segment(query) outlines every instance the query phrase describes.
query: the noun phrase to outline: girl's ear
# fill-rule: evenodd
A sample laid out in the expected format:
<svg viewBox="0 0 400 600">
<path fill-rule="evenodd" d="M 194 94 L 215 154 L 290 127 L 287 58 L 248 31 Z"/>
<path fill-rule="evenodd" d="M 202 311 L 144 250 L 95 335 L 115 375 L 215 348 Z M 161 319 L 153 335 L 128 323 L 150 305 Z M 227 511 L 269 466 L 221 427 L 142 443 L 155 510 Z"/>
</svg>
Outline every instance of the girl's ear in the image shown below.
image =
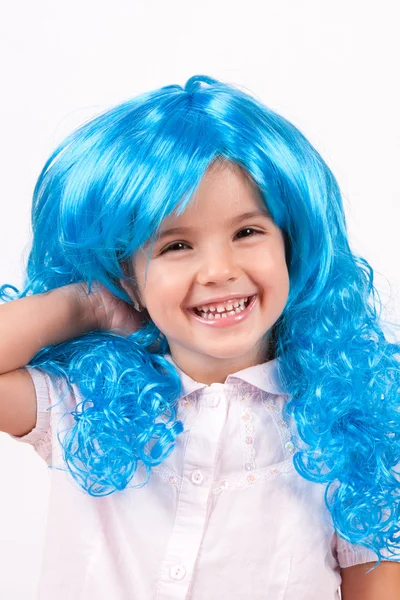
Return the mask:
<svg viewBox="0 0 400 600">
<path fill-rule="evenodd" d="M 133 293 L 132 288 L 127 284 L 126 280 L 120 279 L 120 283 L 122 287 L 127 294 L 131 299 L 133 302 L 135 309 L 139 312 L 141 312 L 145 307 L 140 305 L 135 294 Z"/>
<path fill-rule="evenodd" d="M 132 289 L 124 279 L 120 278 L 119 281 L 121 286 L 127 294 L 132 300 L 136 300 L 135 299 L 133 296 Z"/>
<path fill-rule="evenodd" d="M 119 281 L 121 286 L 128 295 L 132 300 L 136 300 L 133 296 L 133 284 L 129 282 L 124 278 L 120 278 Z M 125 277 L 129 279 L 133 276 L 132 275 L 130 267 L 129 262 L 125 261 L 127 262 L 121 262 L 119 266 Z"/>
<path fill-rule="evenodd" d="M 139 298 L 139 294 L 134 289 L 135 285 L 133 281 L 131 284 L 121 277 L 119 280 L 121 286 L 133 302 L 136 310 L 141 311 L 143 310 L 144 306 L 140 306 Z M 124 274 L 129 277 L 134 277 L 130 271 L 129 265 L 122 263 L 121 268 Z"/>
</svg>

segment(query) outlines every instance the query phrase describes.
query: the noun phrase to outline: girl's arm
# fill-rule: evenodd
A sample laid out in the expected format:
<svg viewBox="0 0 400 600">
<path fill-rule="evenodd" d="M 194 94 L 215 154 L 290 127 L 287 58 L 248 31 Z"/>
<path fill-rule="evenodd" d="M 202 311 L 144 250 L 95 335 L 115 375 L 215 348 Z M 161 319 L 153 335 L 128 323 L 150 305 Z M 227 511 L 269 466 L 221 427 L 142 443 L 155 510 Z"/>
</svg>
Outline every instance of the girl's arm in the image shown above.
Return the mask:
<svg viewBox="0 0 400 600">
<path fill-rule="evenodd" d="M 8 302 L 0 306 L 0 375 L 20 368 L 26 365 L 40 349 L 49 345 L 60 343 L 86 333 L 97 326 L 95 311 L 85 310 L 84 295 L 77 293 L 77 284 L 72 284 L 43 293 L 34 295 Z"/>
<path fill-rule="evenodd" d="M 342 569 L 341 574 L 342 578 L 341 591 L 342 600 L 400 600 L 400 563 L 386 561 L 382 561 L 380 565 L 374 570 L 367 574 L 365 573 L 374 566 L 374 562 L 360 564 Z"/>
<path fill-rule="evenodd" d="M 34 428 L 36 421 L 36 397 L 33 383 L 28 371 L 20 368 L 25 366 L 42 347 L 72 339 L 98 327 L 97 316 L 93 310 L 88 309 L 94 305 L 84 302 L 85 295 L 77 293 L 76 283 L 41 294 L 37 294 L 0 305 L 0 431 L 19 436 L 25 435 Z"/>
<path fill-rule="evenodd" d="M 98 282 L 94 282 L 92 293 L 88 294 L 87 284 L 82 282 L 61 287 L 45 293 L 30 296 L 0 305 L 0 430 L 15 436 L 23 436 L 34 428 L 36 421 L 36 395 L 32 380 L 28 372 L 22 368 L 29 363 L 39 350 L 47 346 L 64 342 L 93 330 L 101 330 L 118 329 L 130 333 L 137 330 L 145 322 L 142 317 L 132 306 L 117 298 Z"/>
</svg>

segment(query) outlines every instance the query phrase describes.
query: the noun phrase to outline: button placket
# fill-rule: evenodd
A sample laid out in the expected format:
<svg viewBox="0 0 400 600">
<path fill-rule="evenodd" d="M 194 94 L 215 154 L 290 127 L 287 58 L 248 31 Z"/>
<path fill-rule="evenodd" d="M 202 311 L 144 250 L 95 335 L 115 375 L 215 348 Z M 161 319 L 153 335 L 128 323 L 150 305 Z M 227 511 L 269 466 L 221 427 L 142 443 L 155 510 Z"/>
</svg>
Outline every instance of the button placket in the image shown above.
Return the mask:
<svg viewBox="0 0 400 600">
<path fill-rule="evenodd" d="M 219 390 L 206 393 L 203 398 L 200 390 L 198 399 L 199 410 L 192 425 L 186 448 L 184 466 L 178 499 L 174 526 L 164 559 L 161 578 L 159 583 L 157 600 L 185 600 L 189 588 L 193 570 L 199 551 L 206 521 L 212 482 L 214 478 L 215 460 L 220 438 L 227 414 L 227 406 L 224 393 Z M 207 452 L 203 451 L 206 446 Z"/>
</svg>

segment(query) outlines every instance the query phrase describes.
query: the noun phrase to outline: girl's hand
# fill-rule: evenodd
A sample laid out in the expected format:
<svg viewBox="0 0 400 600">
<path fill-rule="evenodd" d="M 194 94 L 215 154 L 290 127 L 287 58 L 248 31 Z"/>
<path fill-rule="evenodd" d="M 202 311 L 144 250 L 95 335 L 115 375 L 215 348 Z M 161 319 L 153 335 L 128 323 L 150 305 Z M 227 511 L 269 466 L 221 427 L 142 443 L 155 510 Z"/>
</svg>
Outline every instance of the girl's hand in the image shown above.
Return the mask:
<svg viewBox="0 0 400 600">
<path fill-rule="evenodd" d="M 80 302 L 83 313 L 83 318 L 88 318 L 95 321 L 99 330 L 108 330 L 116 328 L 120 328 L 124 330 L 129 334 L 134 332 L 143 327 L 149 321 L 142 313 L 135 310 L 134 306 L 129 304 L 115 296 L 99 282 L 93 282 L 92 291 L 89 295 L 86 281 L 75 284 L 71 284 L 74 288 L 74 293 Z"/>
</svg>

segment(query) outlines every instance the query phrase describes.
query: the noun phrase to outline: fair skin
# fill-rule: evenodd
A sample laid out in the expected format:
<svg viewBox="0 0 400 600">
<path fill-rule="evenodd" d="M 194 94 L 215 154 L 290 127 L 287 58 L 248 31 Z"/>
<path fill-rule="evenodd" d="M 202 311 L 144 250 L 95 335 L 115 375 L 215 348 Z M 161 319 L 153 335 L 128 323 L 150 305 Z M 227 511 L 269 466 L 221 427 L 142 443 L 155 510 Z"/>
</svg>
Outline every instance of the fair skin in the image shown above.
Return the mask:
<svg viewBox="0 0 400 600">
<path fill-rule="evenodd" d="M 168 340 L 172 358 L 181 369 L 197 381 L 205 383 L 224 382 L 229 374 L 266 361 L 268 357 L 268 343 L 264 339 L 285 308 L 289 291 L 289 278 L 285 257 L 284 235 L 267 213 L 265 203 L 255 187 L 237 166 L 214 163 L 201 182 L 191 203 L 180 216 L 174 214 L 164 219 L 152 252 L 149 243 L 135 254 L 132 265 L 137 281 L 136 295 L 125 283 L 124 288 L 131 297 L 147 309 L 149 315 Z M 232 294 L 243 296 L 256 295 L 256 302 L 249 316 L 241 322 L 224 328 L 209 327 L 193 319 L 187 307 L 203 305 L 216 298 L 226 297 Z M 170 227 L 187 227 L 186 233 L 172 233 L 159 238 Z M 251 211 L 263 213 L 239 221 L 239 216 Z M 150 258 L 146 281 L 145 274 L 148 256 Z"/>
</svg>

